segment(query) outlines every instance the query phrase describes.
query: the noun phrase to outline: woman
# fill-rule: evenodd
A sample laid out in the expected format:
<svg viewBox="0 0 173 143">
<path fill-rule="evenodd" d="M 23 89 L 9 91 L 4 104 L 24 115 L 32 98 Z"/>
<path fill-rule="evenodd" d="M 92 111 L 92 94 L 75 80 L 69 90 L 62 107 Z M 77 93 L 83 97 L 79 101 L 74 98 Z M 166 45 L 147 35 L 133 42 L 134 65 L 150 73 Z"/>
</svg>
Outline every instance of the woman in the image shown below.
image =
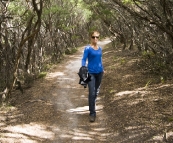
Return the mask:
<svg viewBox="0 0 173 143">
<path fill-rule="evenodd" d="M 86 66 L 86 61 L 88 61 L 88 66 L 87 64 L 88 71 L 91 77 L 91 81 L 88 82 L 89 95 L 88 97 L 89 107 L 90 115 L 89 113 L 90 121 L 90 122 L 94 122 L 96 117 L 95 104 L 97 96 L 98 95 L 101 82 L 104 70 L 103 71 L 102 56 L 102 48 L 97 45 L 100 34 L 98 31 L 92 31 L 90 35 L 91 40 L 91 44 L 85 47 L 82 60 L 82 66 Z"/>
</svg>

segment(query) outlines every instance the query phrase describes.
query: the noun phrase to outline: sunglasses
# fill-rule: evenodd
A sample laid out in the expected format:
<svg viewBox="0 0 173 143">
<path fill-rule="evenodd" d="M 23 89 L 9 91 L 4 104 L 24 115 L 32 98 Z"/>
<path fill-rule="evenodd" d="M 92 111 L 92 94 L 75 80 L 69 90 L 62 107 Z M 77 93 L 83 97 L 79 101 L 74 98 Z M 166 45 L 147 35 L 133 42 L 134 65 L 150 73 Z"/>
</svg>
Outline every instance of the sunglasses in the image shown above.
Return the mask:
<svg viewBox="0 0 173 143">
<path fill-rule="evenodd" d="M 99 36 L 91 36 L 92 40 L 93 39 L 97 38 L 98 40 Z"/>
</svg>

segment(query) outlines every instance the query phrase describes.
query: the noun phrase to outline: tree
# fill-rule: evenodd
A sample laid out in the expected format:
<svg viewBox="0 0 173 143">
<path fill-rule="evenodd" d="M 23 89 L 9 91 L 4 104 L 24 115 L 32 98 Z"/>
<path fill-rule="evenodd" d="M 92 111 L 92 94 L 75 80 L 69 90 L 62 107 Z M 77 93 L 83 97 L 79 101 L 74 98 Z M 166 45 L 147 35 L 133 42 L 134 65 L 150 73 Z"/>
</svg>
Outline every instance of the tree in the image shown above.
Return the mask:
<svg viewBox="0 0 173 143">
<path fill-rule="evenodd" d="M 49 65 L 60 61 L 66 53 L 70 53 L 75 50 L 77 46 L 83 44 L 81 43 L 86 43 L 86 39 L 90 26 L 88 27 L 90 21 L 91 13 L 87 5 L 83 1 L 79 0 L 50 0 L 30 0 L 26 1 L 20 0 L 13 1 L 0 1 L 1 11 L 2 14 L 0 18 L 0 72 L 2 73 L 0 76 L 1 81 L 0 84 L 0 91 L 8 97 L 10 97 L 12 91 L 16 85 L 28 86 L 35 78 L 38 78 L 40 73 L 47 70 L 47 65 Z"/>
</svg>

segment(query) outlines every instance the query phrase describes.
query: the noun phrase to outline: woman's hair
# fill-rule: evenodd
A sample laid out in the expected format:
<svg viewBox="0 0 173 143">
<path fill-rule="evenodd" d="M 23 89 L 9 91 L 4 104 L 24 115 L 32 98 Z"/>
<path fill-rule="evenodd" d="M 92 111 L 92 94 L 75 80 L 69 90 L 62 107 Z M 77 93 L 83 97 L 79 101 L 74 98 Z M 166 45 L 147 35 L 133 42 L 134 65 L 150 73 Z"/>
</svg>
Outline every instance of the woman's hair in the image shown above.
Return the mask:
<svg viewBox="0 0 173 143">
<path fill-rule="evenodd" d="M 95 33 L 99 34 L 99 35 L 101 34 L 97 31 L 91 31 L 89 35 L 90 37 Z"/>
</svg>

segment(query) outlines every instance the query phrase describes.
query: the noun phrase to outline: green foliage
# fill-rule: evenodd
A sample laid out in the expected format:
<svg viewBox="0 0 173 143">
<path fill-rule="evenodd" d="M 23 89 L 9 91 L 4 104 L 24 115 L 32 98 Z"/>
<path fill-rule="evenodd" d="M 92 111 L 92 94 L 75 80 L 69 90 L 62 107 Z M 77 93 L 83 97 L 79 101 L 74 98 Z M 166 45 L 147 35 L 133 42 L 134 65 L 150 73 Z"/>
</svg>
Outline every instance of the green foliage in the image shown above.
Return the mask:
<svg viewBox="0 0 173 143">
<path fill-rule="evenodd" d="M 67 48 L 65 52 L 66 55 L 70 55 L 75 53 L 76 51 L 77 53 L 77 48 L 69 48 L 71 49 Z"/>
<path fill-rule="evenodd" d="M 70 38 L 73 40 L 75 40 L 79 38 L 79 36 L 74 35 Z"/>
<path fill-rule="evenodd" d="M 50 16 L 54 22 L 55 26 L 62 31 L 67 32 L 74 28 L 76 28 L 77 24 L 71 23 L 72 19 L 76 19 L 76 23 L 83 25 L 84 24 L 87 22 L 91 15 L 91 11 L 89 10 L 84 2 L 80 0 L 72 0 L 70 1 L 66 0 L 62 2 L 61 5 L 55 4 L 52 3 L 52 5 L 48 7 L 44 7 L 43 12 L 43 16 L 42 14 L 43 19 L 50 19 Z"/>
<path fill-rule="evenodd" d="M 48 71 L 51 67 L 53 65 L 49 64 L 46 64 L 42 67 L 41 71 Z"/>
<path fill-rule="evenodd" d="M 40 72 L 38 76 L 38 78 L 44 78 L 47 74 L 47 72 Z"/>
<path fill-rule="evenodd" d="M 8 10 L 12 15 L 19 15 L 20 16 L 21 15 L 25 12 L 26 8 L 21 2 L 20 0 L 16 0 L 18 1 L 13 1 L 9 3 Z"/>
<path fill-rule="evenodd" d="M 173 121 L 173 117 L 168 117 L 168 121 L 172 122 Z"/>
<path fill-rule="evenodd" d="M 69 31 L 75 27 L 77 26 L 74 25 L 68 26 L 64 24 L 62 24 L 62 27 L 63 31 L 67 31 L 65 32 Z"/>
<path fill-rule="evenodd" d="M 126 63 L 126 61 L 123 57 L 120 61 L 121 63 L 121 65 Z"/>
<path fill-rule="evenodd" d="M 0 109 L 6 111 L 6 112 L 10 111 L 15 110 L 15 107 L 13 106 L 9 103 L 5 104 L 5 106 L 1 106 Z"/>
<path fill-rule="evenodd" d="M 151 51 L 142 51 L 142 55 L 144 58 L 153 57 L 154 55 L 155 54 Z"/>
<path fill-rule="evenodd" d="M 113 89 L 112 89 L 108 92 L 111 93 L 115 93 L 117 91 Z"/>
<path fill-rule="evenodd" d="M 147 87 L 151 84 L 151 80 L 150 80 L 146 83 L 145 88 L 149 88 Z"/>
<path fill-rule="evenodd" d="M 103 12 L 105 15 L 112 15 L 112 12 L 108 9 L 104 9 Z"/>
<path fill-rule="evenodd" d="M 10 2 L 8 6 L 8 10 L 10 13 L 11 14 L 16 16 L 20 18 L 24 16 L 29 16 L 34 12 L 29 8 L 28 7 L 25 1 L 17 0 L 19 1 L 14 1 Z M 16 18 L 15 16 L 14 18 Z"/>
<path fill-rule="evenodd" d="M 123 0 L 121 1 L 125 4 L 133 4 L 134 3 L 133 0 Z"/>
<path fill-rule="evenodd" d="M 9 3 L 8 10 L 13 17 L 13 22 L 22 23 L 22 22 L 26 23 L 30 18 L 32 16 L 34 16 L 34 11 L 33 13 L 32 9 L 28 8 L 27 3 L 24 1 L 19 0 L 17 1 L 13 1 Z M 33 21 L 35 21 L 34 18 Z"/>
<path fill-rule="evenodd" d="M 72 48 L 71 53 L 72 54 L 77 52 L 77 48 Z"/>
<path fill-rule="evenodd" d="M 161 83 L 164 83 L 165 82 L 165 78 L 162 76 L 160 77 Z"/>
<path fill-rule="evenodd" d="M 51 7 L 45 8 L 43 10 L 43 17 L 48 16 L 51 14 L 59 14 L 59 16 L 58 17 L 62 15 L 60 14 L 64 15 L 65 14 L 69 14 L 68 11 L 67 11 L 60 6 L 56 5 L 52 5 Z"/>
</svg>

